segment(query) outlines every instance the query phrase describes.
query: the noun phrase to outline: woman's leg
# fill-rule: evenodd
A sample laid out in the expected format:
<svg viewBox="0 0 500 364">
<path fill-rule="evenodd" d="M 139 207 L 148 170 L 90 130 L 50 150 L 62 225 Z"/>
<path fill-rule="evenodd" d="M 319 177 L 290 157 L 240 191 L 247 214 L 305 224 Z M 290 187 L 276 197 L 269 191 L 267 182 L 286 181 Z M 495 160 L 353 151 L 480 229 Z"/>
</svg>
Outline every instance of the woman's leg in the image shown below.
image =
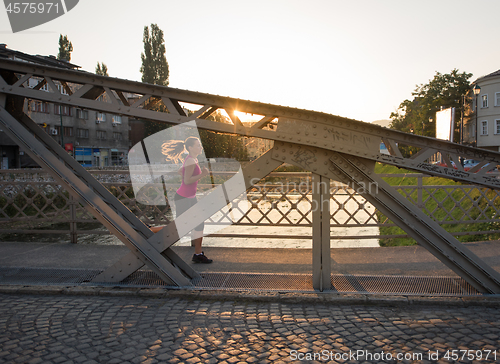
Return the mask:
<svg viewBox="0 0 500 364">
<path fill-rule="evenodd" d="M 199 231 L 195 230 L 191 233 L 192 244 L 195 248 L 195 254 L 201 254 L 202 252 L 202 245 L 203 235 L 203 231 Z"/>
</svg>

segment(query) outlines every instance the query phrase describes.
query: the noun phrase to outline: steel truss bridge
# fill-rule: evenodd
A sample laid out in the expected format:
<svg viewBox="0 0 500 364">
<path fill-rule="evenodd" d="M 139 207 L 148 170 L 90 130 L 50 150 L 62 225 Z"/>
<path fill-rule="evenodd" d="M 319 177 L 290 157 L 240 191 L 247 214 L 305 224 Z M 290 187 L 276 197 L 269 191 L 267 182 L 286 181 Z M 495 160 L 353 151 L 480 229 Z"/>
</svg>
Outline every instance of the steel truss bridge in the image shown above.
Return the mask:
<svg viewBox="0 0 500 364">
<path fill-rule="evenodd" d="M 313 210 L 313 289 L 328 290 L 331 275 L 330 242 L 329 181 L 334 180 L 356 187 L 361 195 L 453 271 L 481 293 L 500 294 L 500 274 L 479 258 L 439 225 L 390 186 L 374 172 L 376 161 L 415 171 L 500 190 L 500 180 L 486 172 L 500 164 L 500 153 L 493 152 L 426 137 L 409 134 L 334 115 L 249 101 L 101 76 L 81 71 L 68 70 L 8 60 L 0 60 L 0 125 L 4 132 L 55 178 L 67 191 L 130 249 L 130 253 L 95 277 L 93 282 L 121 282 L 145 265 L 167 283 L 181 287 L 191 286 L 199 274 L 170 248 L 182 237 L 285 162 L 312 172 L 314 185 L 313 198 L 319 208 Z M 198 128 L 217 132 L 273 140 L 275 146 L 243 169 L 243 183 L 227 182 L 206 196 L 203 209 L 194 207 L 155 234 L 90 174 L 23 111 L 24 99 L 30 99 L 162 122 L 175 125 L 195 120 Z M 251 126 L 245 124 L 234 114 L 234 110 L 263 116 Z M 215 122 L 207 118 L 218 110 L 226 110 L 233 124 Z M 480 160 L 480 164 L 466 172 L 460 162 L 461 158 Z M 399 149 L 402 145 L 416 147 L 419 152 L 406 158 Z M 444 158 L 445 166 L 430 164 L 429 159 L 438 153 Z M 183 108 L 185 102 L 197 108 L 189 117 Z M 381 140 L 387 147 L 390 155 L 379 153 Z M 30 78 L 39 81 L 35 88 L 27 87 Z M 126 96 L 130 93 L 139 96 L 131 104 Z M 165 105 L 166 112 L 158 112 L 157 105 Z M 378 189 L 363 188 L 376 184 Z M 175 225 L 187 227 L 179 231 Z M 56 85 L 62 86 L 63 92 Z"/>
</svg>

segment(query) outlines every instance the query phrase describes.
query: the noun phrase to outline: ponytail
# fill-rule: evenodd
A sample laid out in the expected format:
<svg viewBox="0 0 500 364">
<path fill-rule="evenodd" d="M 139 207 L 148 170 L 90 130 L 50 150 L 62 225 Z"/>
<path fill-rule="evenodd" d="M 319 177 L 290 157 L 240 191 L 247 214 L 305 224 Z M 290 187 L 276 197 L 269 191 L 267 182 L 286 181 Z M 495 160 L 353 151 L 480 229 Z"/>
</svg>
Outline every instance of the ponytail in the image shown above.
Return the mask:
<svg viewBox="0 0 500 364">
<path fill-rule="evenodd" d="M 163 143 L 161 147 L 162 149 L 162 154 L 166 156 L 166 161 L 172 161 L 176 163 L 179 163 L 181 159 L 181 155 L 186 151 L 188 146 L 189 147 L 193 145 L 195 141 L 200 140 L 195 137 L 188 137 L 184 142 L 180 140 L 173 140 Z"/>
</svg>

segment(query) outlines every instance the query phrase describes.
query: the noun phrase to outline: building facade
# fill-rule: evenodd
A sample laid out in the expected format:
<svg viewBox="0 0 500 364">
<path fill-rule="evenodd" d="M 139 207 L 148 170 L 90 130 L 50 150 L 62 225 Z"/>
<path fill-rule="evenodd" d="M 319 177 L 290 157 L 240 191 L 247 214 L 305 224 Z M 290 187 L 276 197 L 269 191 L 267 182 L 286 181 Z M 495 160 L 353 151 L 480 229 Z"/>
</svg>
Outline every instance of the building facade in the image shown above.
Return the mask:
<svg viewBox="0 0 500 364">
<path fill-rule="evenodd" d="M 129 121 L 127 117 L 67 106 L 33 100 L 26 100 L 24 106 L 24 112 L 33 120 L 83 166 L 97 168 L 126 165 L 129 146 Z M 1 169 L 37 167 L 37 165 L 21 148 L 0 131 L 0 165 Z M 70 63 L 58 60 L 51 56 L 35 56 L 8 49 L 5 44 L 0 44 L 0 57 L 9 59 L 58 67 L 66 69 L 76 69 L 80 67 Z M 26 87 L 35 87 L 43 80 L 30 79 Z M 54 83 L 62 94 L 67 94 L 67 90 L 55 81 Z M 48 85 L 43 85 L 40 89 L 49 92 Z M 99 96 L 105 100 L 107 95 Z"/>
<path fill-rule="evenodd" d="M 464 120 L 464 143 L 493 151 L 500 151 L 500 70 L 479 78 L 472 83 L 472 88 L 480 87 L 476 96 L 471 89 L 471 93 L 466 98 L 471 101 L 466 106 L 466 116 Z"/>
</svg>

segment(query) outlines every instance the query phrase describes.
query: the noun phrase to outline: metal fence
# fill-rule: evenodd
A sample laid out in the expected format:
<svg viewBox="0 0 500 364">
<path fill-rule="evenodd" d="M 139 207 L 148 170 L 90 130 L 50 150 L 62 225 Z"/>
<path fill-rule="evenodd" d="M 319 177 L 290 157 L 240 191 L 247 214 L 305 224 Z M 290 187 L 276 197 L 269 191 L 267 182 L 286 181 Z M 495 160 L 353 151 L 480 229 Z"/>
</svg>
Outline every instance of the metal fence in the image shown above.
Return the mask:
<svg viewBox="0 0 500 364">
<path fill-rule="evenodd" d="M 80 234 L 110 234 L 106 229 L 43 170 L 0 170 L 0 234 L 70 234 L 71 241 L 76 243 Z M 453 235 L 500 233 L 497 229 L 500 206 L 499 191 L 492 190 L 472 185 L 433 185 L 428 183 L 430 177 L 422 174 L 392 174 L 381 176 L 389 178 L 399 177 L 402 182 L 408 180 L 410 184 L 393 186 L 404 196 L 441 225 L 458 224 L 474 224 L 478 227 L 472 232 L 456 231 Z M 312 227 L 312 214 L 313 208 L 311 173 L 275 172 L 247 192 L 247 199 L 233 206 L 233 226 L 277 226 Z M 332 227 L 391 227 L 396 226 L 378 211 L 355 190 L 350 186 L 331 182 L 330 219 Z M 157 206 L 144 205 L 136 201 L 128 171 L 113 170 L 109 171 L 90 171 L 94 176 L 126 206 L 143 221 L 151 225 L 163 225 L 173 220 L 173 213 L 169 205 Z M 247 236 L 237 234 L 211 234 L 220 237 L 264 237 L 280 239 L 304 238 L 304 235 L 284 234 L 254 234 Z M 365 239 L 406 237 L 405 233 L 389 234 L 354 235 L 342 236 L 342 239 Z M 228 212 L 214 216 L 206 222 L 207 226 L 228 225 Z M 214 184 L 199 184 L 200 190 L 206 192 L 213 188 Z M 374 185 L 364 188 L 378 188 Z M 220 171 L 220 176 L 228 174 Z"/>
</svg>

